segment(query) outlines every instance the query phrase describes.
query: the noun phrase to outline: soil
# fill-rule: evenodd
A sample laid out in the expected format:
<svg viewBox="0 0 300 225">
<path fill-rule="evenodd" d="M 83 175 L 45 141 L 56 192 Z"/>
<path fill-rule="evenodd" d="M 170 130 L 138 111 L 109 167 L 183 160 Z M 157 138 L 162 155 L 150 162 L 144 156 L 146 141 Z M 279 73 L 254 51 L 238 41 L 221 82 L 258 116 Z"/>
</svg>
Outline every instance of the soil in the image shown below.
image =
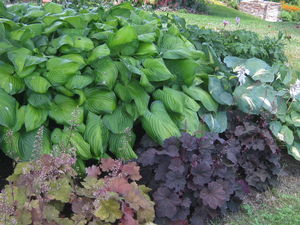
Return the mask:
<svg viewBox="0 0 300 225">
<path fill-rule="evenodd" d="M 7 183 L 6 180 L 7 177 L 13 173 L 14 165 L 13 167 L 14 163 L 13 160 L 6 156 L 0 148 L 0 192 Z"/>
</svg>

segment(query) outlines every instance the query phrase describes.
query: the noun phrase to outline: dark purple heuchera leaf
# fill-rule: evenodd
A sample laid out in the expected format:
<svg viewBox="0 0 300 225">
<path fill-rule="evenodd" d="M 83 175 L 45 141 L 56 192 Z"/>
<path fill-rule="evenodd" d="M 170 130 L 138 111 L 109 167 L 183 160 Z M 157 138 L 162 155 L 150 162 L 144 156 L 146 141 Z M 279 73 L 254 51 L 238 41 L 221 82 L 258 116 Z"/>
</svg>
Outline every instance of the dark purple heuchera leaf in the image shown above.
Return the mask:
<svg viewBox="0 0 300 225">
<path fill-rule="evenodd" d="M 188 151 L 192 151 L 196 149 L 197 149 L 198 146 L 197 139 L 196 137 L 192 136 L 191 135 L 187 133 L 183 133 L 179 140 L 181 141 L 182 145 L 183 148 Z"/>
<path fill-rule="evenodd" d="M 200 197 L 203 201 L 204 204 L 207 205 L 213 209 L 215 209 L 218 207 L 219 207 L 223 206 L 226 201 L 226 194 L 222 185 L 223 184 L 221 184 L 217 182 L 210 182 L 207 187 L 203 188 L 200 193 Z"/>
<path fill-rule="evenodd" d="M 142 138 L 140 144 L 141 142 L 141 146 L 144 148 L 147 148 L 158 147 L 159 145 L 151 139 L 148 135 L 144 135 Z"/>
<path fill-rule="evenodd" d="M 156 158 L 155 158 L 157 151 L 156 149 L 152 148 L 151 148 L 144 151 L 142 150 L 140 151 L 141 153 L 138 159 L 138 162 L 142 164 L 143 166 L 147 166 L 152 165 L 156 162 Z"/>
<path fill-rule="evenodd" d="M 248 184 L 245 180 L 241 179 L 237 181 L 241 186 L 244 192 L 248 194 L 249 192 L 250 194 L 250 188 Z"/>
<path fill-rule="evenodd" d="M 163 148 L 165 149 L 170 145 L 180 146 L 180 142 L 178 138 L 176 137 L 171 137 L 167 139 L 166 139 L 163 144 Z"/>
<path fill-rule="evenodd" d="M 197 166 L 192 168 L 191 171 L 192 176 L 193 174 L 193 182 L 198 185 L 203 185 L 207 183 L 211 180 L 212 169 L 211 166 L 204 162 L 202 162 L 197 165 Z"/>
<path fill-rule="evenodd" d="M 183 174 L 185 170 L 185 167 L 181 159 L 179 158 L 173 158 L 172 160 L 171 158 L 170 164 L 168 168 L 169 169 L 172 171 L 177 172 Z"/>
<path fill-rule="evenodd" d="M 166 186 L 170 188 L 170 189 L 174 189 L 175 192 L 179 192 L 185 189 L 186 179 L 185 175 L 177 172 L 169 171 L 166 175 Z"/>
<path fill-rule="evenodd" d="M 171 145 L 167 146 L 165 150 L 158 151 L 157 154 L 160 155 L 167 155 L 171 157 L 178 157 L 179 155 L 179 148 L 175 145 Z"/>
<path fill-rule="evenodd" d="M 201 207 L 197 207 L 192 215 L 191 219 L 190 222 L 191 220 L 191 225 L 204 225 L 205 223 L 205 221 L 206 215 L 203 215 L 203 213 L 200 208 Z"/>
<path fill-rule="evenodd" d="M 232 139 L 231 139 L 227 141 L 227 145 L 224 150 L 225 150 L 227 159 L 231 161 L 232 163 L 236 164 L 238 160 L 238 158 L 240 154 L 241 149 L 239 141 Z"/>
<path fill-rule="evenodd" d="M 166 179 L 166 174 L 168 171 L 169 162 L 167 160 L 165 161 L 160 163 L 156 169 L 155 170 L 155 180 L 159 181 L 160 180 L 165 181 Z"/>
<path fill-rule="evenodd" d="M 173 191 L 165 187 L 159 187 L 156 192 L 153 193 L 153 197 L 156 203 L 156 213 L 158 217 L 166 217 L 170 219 L 171 219 L 176 215 L 177 211 L 177 207 L 180 206 L 181 202 L 181 201 L 178 195 Z"/>
</svg>

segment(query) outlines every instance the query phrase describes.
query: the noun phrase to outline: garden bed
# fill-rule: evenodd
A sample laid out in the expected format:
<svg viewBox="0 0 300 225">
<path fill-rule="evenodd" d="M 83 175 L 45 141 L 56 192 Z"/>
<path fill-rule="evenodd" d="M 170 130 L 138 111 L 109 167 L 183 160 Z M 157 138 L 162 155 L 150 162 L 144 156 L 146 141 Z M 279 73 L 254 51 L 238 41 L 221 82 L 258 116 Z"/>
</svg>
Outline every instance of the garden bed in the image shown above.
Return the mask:
<svg viewBox="0 0 300 225">
<path fill-rule="evenodd" d="M 283 33 L 275 39 L 260 39 L 255 33 L 242 30 L 217 32 L 187 25 L 183 19 L 175 16 L 159 16 L 133 7 L 129 4 L 122 4 L 110 7 L 66 8 L 56 3 L 49 3 L 44 6 L 35 6 L 28 4 L 13 5 L 7 9 L 1 4 L 0 15 L 1 45 L 6 47 L 0 50 L 0 130 L 1 150 L 18 162 L 13 174 L 6 179 L 11 182 L 1 193 L 0 221 L 17 220 L 27 225 L 34 223 L 51 224 L 88 224 L 103 223 L 131 225 L 154 223 L 163 224 L 206 224 L 210 219 L 238 209 L 243 199 L 253 188 L 261 192 L 275 185 L 281 168 L 279 143 L 296 159 L 300 160 L 300 139 L 298 130 L 300 113 L 300 75 L 286 65 L 286 58 L 283 52 Z M 224 28 L 229 24 L 225 20 Z"/>
</svg>

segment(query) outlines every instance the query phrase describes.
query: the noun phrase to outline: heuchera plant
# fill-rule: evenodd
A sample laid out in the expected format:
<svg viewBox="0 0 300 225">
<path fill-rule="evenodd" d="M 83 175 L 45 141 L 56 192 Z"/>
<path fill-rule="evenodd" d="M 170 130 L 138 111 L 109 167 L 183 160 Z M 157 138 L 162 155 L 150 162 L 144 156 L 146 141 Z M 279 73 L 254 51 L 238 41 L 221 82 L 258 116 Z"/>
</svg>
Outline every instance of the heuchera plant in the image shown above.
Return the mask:
<svg viewBox="0 0 300 225">
<path fill-rule="evenodd" d="M 236 210 L 241 202 L 244 195 L 250 191 L 252 187 L 262 191 L 268 184 L 273 184 L 280 167 L 278 149 L 270 132 L 267 128 L 262 119 L 239 113 L 229 113 L 229 116 L 232 121 L 232 125 L 228 131 L 220 135 L 210 133 L 201 138 L 196 138 L 184 132 L 180 138 L 173 137 L 166 140 L 161 148 L 158 146 L 147 137 L 142 138 L 141 146 L 138 151 L 140 154 L 139 162 L 142 167 L 143 182 L 153 189 L 153 198 L 155 202 L 157 221 L 158 224 L 189 224 L 196 225 L 205 224 L 209 219 L 222 214 L 227 210 Z"/>
<path fill-rule="evenodd" d="M 100 166 L 94 166 L 87 168 L 87 177 L 80 183 L 76 177 L 76 172 L 72 167 L 76 160 L 66 153 L 58 157 L 53 157 L 49 155 L 43 155 L 39 160 L 29 163 L 18 163 L 14 173 L 7 179 L 10 182 L 0 194 L 0 223 L 29 225 L 30 224 L 57 225 L 61 224 L 70 225 L 78 224 L 82 225 L 111 224 L 127 225 L 152 224 L 154 217 L 154 204 L 146 194 L 150 189 L 142 185 L 137 185 L 135 181 L 140 180 L 139 168 L 134 161 L 123 165 L 121 161 L 110 159 L 102 159 Z"/>
</svg>

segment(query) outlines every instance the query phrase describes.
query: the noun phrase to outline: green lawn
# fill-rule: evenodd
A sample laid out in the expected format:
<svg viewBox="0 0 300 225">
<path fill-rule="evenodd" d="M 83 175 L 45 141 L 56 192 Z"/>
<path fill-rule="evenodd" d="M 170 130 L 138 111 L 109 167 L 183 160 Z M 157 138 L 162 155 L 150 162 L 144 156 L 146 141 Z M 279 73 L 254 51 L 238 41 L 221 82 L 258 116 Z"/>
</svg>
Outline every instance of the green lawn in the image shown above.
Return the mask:
<svg viewBox="0 0 300 225">
<path fill-rule="evenodd" d="M 209 15 L 201 15 L 185 13 L 177 13 L 175 14 L 186 19 L 189 24 L 195 24 L 201 27 L 211 28 L 216 30 L 223 29 L 223 20 L 227 20 L 231 23 L 225 28 L 231 30 L 239 29 L 243 29 L 253 31 L 258 33 L 263 36 L 267 35 L 270 36 L 277 36 L 278 31 L 282 31 L 287 34 L 291 36 L 291 41 L 287 41 L 285 51 L 291 65 L 296 69 L 300 71 L 300 29 L 296 28 L 296 23 L 288 22 L 279 22 L 275 23 L 271 22 L 267 22 L 253 16 L 246 14 L 234 9 L 223 6 L 217 5 L 209 5 Z M 241 24 L 239 28 L 235 25 L 235 20 L 236 16 L 241 18 Z"/>
</svg>

